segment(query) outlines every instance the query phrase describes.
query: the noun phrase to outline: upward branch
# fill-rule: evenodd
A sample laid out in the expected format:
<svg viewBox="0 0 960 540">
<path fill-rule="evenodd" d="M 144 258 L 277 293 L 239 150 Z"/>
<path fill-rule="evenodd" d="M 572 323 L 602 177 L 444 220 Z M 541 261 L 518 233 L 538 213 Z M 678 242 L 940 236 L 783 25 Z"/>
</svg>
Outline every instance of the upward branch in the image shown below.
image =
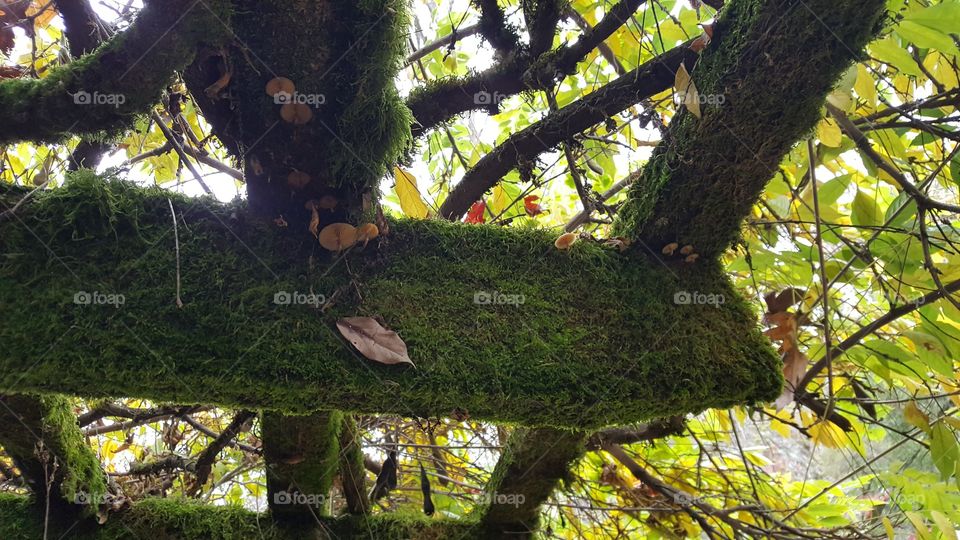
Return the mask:
<svg viewBox="0 0 960 540">
<path fill-rule="evenodd" d="M 714 28 L 714 37 L 692 77 L 702 97 L 713 98 L 702 106 L 702 119 L 682 111 L 672 121 L 666 143 L 659 145 L 640 179 L 632 186 L 616 228 L 618 234 L 637 237 L 654 249 L 670 242 L 690 243 L 701 256 L 715 254 L 727 247 L 785 154 L 820 118 L 823 101 L 839 76 L 859 56 L 859 52 L 879 29 L 885 3 L 880 0 L 859 1 L 853 0 L 736 0 L 729 3 Z"/>
<path fill-rule="evenodd" d="M 187 0 L 150 1 L 129 29 L 90 54 L 84 56 L 67 66 L 54 70 L 44 79 L 14 79 L 0 82 L 0 123 L 4 128 L 0 134 L 0 144 L 23 140 L 53 142 L 74 134 L 93 134 L 116 130 L 132 124 L 137 115 L 145 112 L 155 102 L 175 71 L 184 67 L 192 60 L 197 43 L 216 43 L 225 39 L 228 29 L 220 22 L 228 19 L 225 11 L 226 1 L 198 2 Z"/>
</svg>

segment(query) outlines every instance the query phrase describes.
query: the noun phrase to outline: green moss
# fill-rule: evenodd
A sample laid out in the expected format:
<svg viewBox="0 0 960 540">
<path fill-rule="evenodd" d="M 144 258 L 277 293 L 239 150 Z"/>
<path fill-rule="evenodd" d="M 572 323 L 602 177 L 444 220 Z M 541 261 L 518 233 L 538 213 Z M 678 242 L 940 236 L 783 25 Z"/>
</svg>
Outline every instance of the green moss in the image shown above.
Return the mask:
<svg viewBox="0 0 960 540">
<path fill-rule="evenodd" d="M 462 412 L 483 420 L 588 428 L 776 398 L 781 386 L 780 362 L 758 330 L 753 314 L 715 262 L 665 265 L 638 255 L 623 255 L 584 241 L 567 253 L 555 250 L 551 232 L 466 225 L 435 221 L 396 221 L 382 241 L 352 251 L 330 271 L 331 255 L 301 243 L 302 236 L 250 218 L 242 207 L 185 198 L 120 182 L 103 183 L 89 174 L 78 174 L 64 188 L 40 194 L 15 219 L 0 226 L 0 339 L 6 346 L 0 358 L 0 388 L 6 391 L 65 392 L 87 397 L 134 396 L 183 403 L 199 402 L 300 413 L 325 408 L 427 417 Z M 381 365 L 363 358 L 341 339 L 333 323 L 338 317 L 358 315 L 379 316 L 404 339 L 417 368 Z M 275 305 L 276 293 L 321 294 L 336 301 L 325 312 L 305 305 Z M 176 268 L 168 196 L 182 221 L 179 231 L 183 309 L 175 306 Z M 79 292 L 124 295 L 123 306 L 74 304 L 74 296 Z M 674 294 L 682 291 L 724 296 L 721 306 L 676 304 Z M 480 292 L 524 296 L 521 305 L 474 303 Z"/>
<path fill-rule="evenodd" d="M 537 530 L 541 506 L 555 490 L 559 482 L 569 480 L 571 465 L 585 453 L 584 441 L 586 437 L 585 433 L 549 428 L 528 429 L 520 428 L 512 433 L 486 487 L 486 503 L 474 511 L 481 516 L 480 522 L 489 537 L 515 538 L 527 532 Z"/>
<path fill-rule="evenodd" d="M 164 540 L 243 540 L 254 538 L 265 540 L 288 540 L 334 538 L 356 538 L 376 540 L 433 540 L 482 538 L 471 521 L 431 520 L 423 517 L 404 514 L 389 514 L 365 518 L 320 518 L 320 524 L 316 529 L 280 527 L 274 524 L 267 515 L 253 513 L 238 507 L 205 505 L 196 501 L 168 499 L 146 499 L 119 513 L 111 514 L 105 525 L 99 526 L 91 521 L 76 525 L 65 538 L 74 538 L 82 540 L 126 540 L 130 538 L 154 538 Z M 7 494 L 0 494 L 0 536 L 6 540 L 34 540 L 43 536 L 42 521 L 32 513 L 28 498 Z"/>
<path fill-rule="evenodd" d="M 0 144 L 23 140 L 43 142 L 57 142 L 73 134 L 83 134 L 101 138 L 130 126 L 156 102 L 175 71 L 190 63 L 200 42 L 215 45 L 230 37 L 228 30 L 220 21 L 229 20 L 229 2 L 210 2 L 200 5 L 192 2 L 178 1 L 161 5 L 147 4 L 130 28 L 88 55 L 83 56 L 66 66 L 54 69 L 44 79 L 13 79 L 0 81 Z M 87 104 L 77 102 L 74 96 L 83 97 L 85 92 L 90 98 Z"/>
<path fill-rule="evenodd" d="M 329 494 L 339 466 L 339 437 L 344 415 L 340 411 L 324 412 L 301 416 L 294 416 L 265 412 L 262 418 L 262 436 L 267 475 L 268 501 L 273 515 L 289 521 L 313 522 L 315 515 L 327 515 Z M 292 504 L 300 494 L 318 502 L 312 509 L 303 504 Z"/>
<path fill-rule="evenodd" d="M 53 487 L 50 493 L 52 505 L 62 512 L 82 496 L 91 501 L 100 500 L 106 489 L 106 481 L 99 460 L 87 443 L 78 425 L 72 406 L 66 397 L 58 395 L 47 395 L 40 397 L 25 395 L 15 395 L 2 397 L 3 410 L 0 419 L 5 427 L 0 432 L 0 441 L 6 453 L 14 460 L 33 491 L 39 494 L 38 501 L 45 497 L 49 481 Z M 37 452 L 40 447 L 46 454 Z M 86 511 L 94 508 L 87 506 Z"/>
<path fill-rule="evenodd" d="M 691 75 L 701 95 L 724 101 L 720 105 L 704 104 L 701 120 L 685 112 L 674 118 L 666 142 L 656 149 L 638 181 L 631 186 L 628 201 L 620 211 L 616 227 L 621 235 L 638 237 L 656 250 L 668 243 L 692 244 L 700 256 L 711 256 L 727 248 L 781 160 L 797 140 L 807 135 L 820 118 L 823 101 L 835 82 L 877 30 L 884 10 L 883 0 L 817 0 L 799 5 L 791 0 L 739 0 L 728 2 L 714 29 L 714 38 Z"/>
</svg>

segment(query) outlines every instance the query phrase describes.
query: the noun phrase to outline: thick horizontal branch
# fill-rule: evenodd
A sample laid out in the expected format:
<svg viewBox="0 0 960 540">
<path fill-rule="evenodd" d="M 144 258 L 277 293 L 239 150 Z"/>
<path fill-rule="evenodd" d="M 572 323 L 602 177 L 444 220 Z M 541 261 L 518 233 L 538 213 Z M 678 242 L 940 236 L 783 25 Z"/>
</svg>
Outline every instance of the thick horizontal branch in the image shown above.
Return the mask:
<svg viewBox="0 0 960 540">
<path fill-rule="evenodd" d="M 296 540 L 306 538 L 371 538 L 425 540 L 441 538 L 454 538 L 469 540 L 485 538 L 473 522 L 466 520 L 434 520 L 424 517 L 386 513 L 373 517 L 318 517 L 314 525 L 301 528 L 279 526 L 271 522 L 270 515 L 254 513 L 237 506 L 212 506 L 188 500 L 147 499 L 136 503 L 132 507 L 110 515 L 102 526 L 92 522 L 74 523 L 69 535 L 92 540 L 113 540 L 119 538 L 175 538 L 179 540 L 240 539 L 254 538 L 264 540 Z M 0 536 L 6 540 L 35 540 L 43 537 L 43 519 L 32 510 L 28 497 L 0 493 Z"/>
<path fill-rule="evenodd" d="M 501 178 L 523 161 L 530 161 L 538 155 L 590 127 L 630 107 L 643 99 L 664 91 L 673 85 L 676 70 L 683 61 L 692 66 L 697 57 L 696 53 L 683 45 L 655 58 L 582 99 L 567 106 L 513 135 L 478 161 L 464 176 L 440 207 L 440 215 L 452 219 L 458 219 L 489 189 L 496 185 Z"/>
<path fill-rule="evenodd" d="M 94 134 L 112 131 L 131 125 L 137 116 L 144 113 L 156 102 L 175 70 L 181 69 L 190 62 L 199 43 L 216 43 L 226 38 L 228 31 L 219 21 L 227 19 L 223 2 L 197 2 L 189 0 L 172 0 L 163 2 L 149 2 L 129 29 L 92 53 L 53 71 L 44 79 L 12 79 L 0 82 L 0 144 L 21 140 L 58 141 L 72 134 Z"/>
<path fill-rule="evenodd" d="M 713 38 L 692 76 L 701 101 L 702 119 L 684 110 L 673 119 L 666 141 L 660 144 L 645 167 L 642 177 L 631 186 L 626 204 L 622 208 L 615 228 L 618 235 L 638 238 L 655 250 L 668 243 L 690 244 L 700 256 L 717 254 L 729 245 L 786 152 L 819 121 L 824 98 L 866 44 L 880 28 L 884 7 L 883 0 L 730 0 L 714 26 Z"/>
<path fill-rule="evenodd" d="M 328 409 L 425 417 L 467 415 L 479 419 L 545 426 L 591 428 L 775 399 L 782 383 L 780 362 L 759 330 L 754 316 L 717 263 L 663 265 L 637 254 L 624 254 L 584 241 L 566 253 L 556 250 L 552 233 L 430 221 L 395 221 L 388 236 L 337 257 L 315 249 L 272 223 L 253 220 L 245 208 L 189 199 L 120 182 L 104 183 L 87 172 L 73 175 L 65 188 L 40 193 L 0 227 L 0 338 L 0 387 L 5 391 L 58 391 L 90 397 L 131 396 L 175 403 L 201 403 L 292 412 Z M 365 359 L 340 337 L 333 322 L 344 316 L 378 316 L 402 337 L 416 367 L 387 366 Z M 168 199 L 178 208 L 182 309 L 175 304 L 177 265 Z M 0 187 L 0 204 L 22 198 L 23 189 Z"/>
</svg>

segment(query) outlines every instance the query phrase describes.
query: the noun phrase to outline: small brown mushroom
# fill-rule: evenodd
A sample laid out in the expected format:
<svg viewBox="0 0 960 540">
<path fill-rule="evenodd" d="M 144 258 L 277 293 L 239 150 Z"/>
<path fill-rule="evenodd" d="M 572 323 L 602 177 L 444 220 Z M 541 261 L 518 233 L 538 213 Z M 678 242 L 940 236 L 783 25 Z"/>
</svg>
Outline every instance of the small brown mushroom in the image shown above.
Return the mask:
<svg viewBox="0 0 960 540">
<path fill-rule="evenodd" d="M 684 246 L 680 249 L 680 254 L 684 255 L 688 255 L 692 253 L 694 249 L 692 245 L 689 244 Z"/>
<path fill-rule="evenodd" d="M 664 255 L 671 256 L 675 252 L 678 247 L 678 243 L 673 242 L 664 246 L 660 252 Z"/>
<path fill-rule="evenodd" d="M 301 103 L 286 103 L 281 107 L 280 112 L 281 118 L 285 121 L 297 125 L 302 125 L 307 123 L 313 118 L 313 113 L 311 109 L 308 105 Z"/>
<path fill-rule="evenodd" d="M 695 262 L 698 258 L 700 254 L 692 253 L 688 255 L 687 256 L 684 260 L 687 263 L 691 263 Z"/>
<path fill-rule="evenodd" d="M 366 223 L 361 225 L 357 229 L 357 241 L 363 241 L 364 247 L 371 240 L 379 236 L 379 229 L 374 223 Z"/>
<path fill-rule="evenodd" d="M 338 204 L 337 200 L 334 196 L 330 195 L 324 195 L 316 202 L 316 206 L 318 209 L 331 210 L 335 208 Z"/>
<path fill-rule="evenodd" d="M 294 169 L 287 177 L 287 185 L 292 189 L 296 191 L 301 190 L 310 182 L 311 178 L 308 174 Z"/>
<path fill-rule="evenodd" d="M 574 233 L 565 233 L 557 238 L 555 242 L 555 247 L 560 250 L 568 250 L 577 239 L 577 235 Z"/>
<path fill-rule="evenodd" d="M 274 98 L 281 92 L 291 96 L 296 90 L 295 84 L 290 79 L 283 77 L 276 77 L 268 82 L 265 89 L 267 94 Z"/>
<path fill-rule="evenodd" d="M 321 230 L 318 238 L 321 246 L 330 251 L 339 252 L 354 245 L 357 240 L 357 231 L 355 227 L 346 223 L 333 223 L 325 227 Z"/>
</svg>

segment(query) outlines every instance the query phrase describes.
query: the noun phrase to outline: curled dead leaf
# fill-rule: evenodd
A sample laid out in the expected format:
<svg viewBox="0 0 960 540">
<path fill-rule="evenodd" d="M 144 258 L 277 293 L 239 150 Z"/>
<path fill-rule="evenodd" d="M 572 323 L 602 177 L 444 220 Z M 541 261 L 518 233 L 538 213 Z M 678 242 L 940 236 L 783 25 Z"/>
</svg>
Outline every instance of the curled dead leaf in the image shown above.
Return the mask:
<svg viewBox="0 0 960 540">
<path fill-rule="evenodd" d="M 407 347 L 405 343 L 396 332 L 386 329 L 375 319 L 368 317 L 347 317 L 337 321 L 337 327 L 341 334 L 365 357 L 383 364 L 391 365 L 404 363 L 414 365 L 408 355 Z"/>
</svg>

